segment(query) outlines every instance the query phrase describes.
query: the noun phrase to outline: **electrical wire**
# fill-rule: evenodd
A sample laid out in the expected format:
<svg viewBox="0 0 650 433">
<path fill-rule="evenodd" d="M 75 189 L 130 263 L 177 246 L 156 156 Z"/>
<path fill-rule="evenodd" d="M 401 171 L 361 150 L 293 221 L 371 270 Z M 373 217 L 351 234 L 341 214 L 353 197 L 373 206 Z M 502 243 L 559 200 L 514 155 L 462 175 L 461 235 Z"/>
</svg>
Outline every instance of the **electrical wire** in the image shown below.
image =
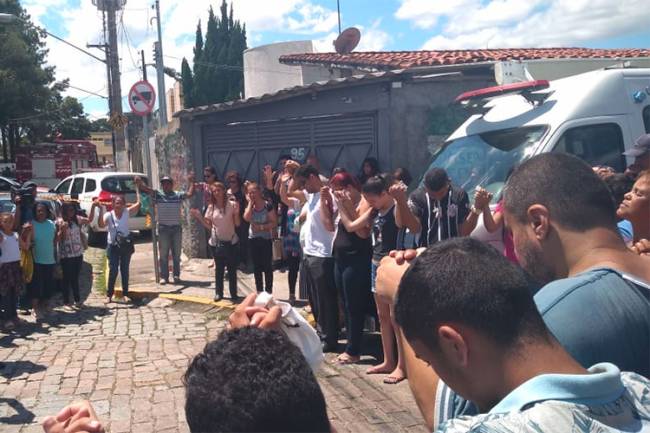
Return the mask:
<svg viewBox="0 0 650 433">
<path fill-rule="evenodd" d="M 134 68 L 138 68 L 138 65 L 134 58 L 131 48 L 133 46 L 134 50 L 135 49 L 128 33 L 126 26 L 124 25 L 123 18 L 124 13 L 122 9 L 122 12 L 120 16 L 120 24 L 122 28 L 123 34 L 125 36 L 127 44 L 126 44 L 128 52 L 129 52 L 129 56 L 134 67 Z"/>
</svg>

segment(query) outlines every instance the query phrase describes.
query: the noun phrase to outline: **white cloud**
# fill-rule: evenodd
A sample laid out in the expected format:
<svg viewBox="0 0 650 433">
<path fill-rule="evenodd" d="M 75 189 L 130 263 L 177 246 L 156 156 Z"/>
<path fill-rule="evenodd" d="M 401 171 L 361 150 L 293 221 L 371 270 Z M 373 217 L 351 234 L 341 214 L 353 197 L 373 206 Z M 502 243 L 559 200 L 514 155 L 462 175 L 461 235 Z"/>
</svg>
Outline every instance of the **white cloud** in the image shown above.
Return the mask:
<svg viewBox="0 0 650 433">
<path fill-rule="evenodd" d="M 332 31 L 337 25 L 336 12 L 314 4 L 309 0 L 233 0 L 235 17 L 246 24 L 250 44 L 259 43 L 263 32 L 268 31 L 301 34 L 320 34 Z M 153 63 L 153 42 L 157 39 L 156 22 L 151 20 L 156 14 L 151 8 L 152 0 L 129 0 L 123 12 L 118 12 L 118 46 L 122 76 L 122 95 L 126 95 L 131 85 L 140 79 L 140 50 L 144 50 L 147 63 Z M 46 27 L 43 23 L 58 20 L 58 29 L 47 29 L 77 46 L 85 47 L 87 43 L 102 43 L 102 21 L 101 14 L 90 0 L 75 1 L 71 0 L 23 0 L 23 4 L 36 24 Z M 212 5 L 218 16 L 220 2 L 212 0 L 163 0 L 161 4 L 163 35 L 163 47 L 166 65 L 180 71 L 181 59 L 185 57 L 192 62 L 196 25 L 200 19 L 205 33 L 209 6 Z M 56 67 L 56 76 L 59 81 L 69 77 L 71 85 L 107 96 L 105 65 L 52 38 L 47 38 L 48 62 Z M 86 93 L 70 88 L 65 94 L 85 100 L 92 100 Z M 156 83 L 155 69 L 148 68 L 149 82 Z M 91 52 L 102 59 L 104 55 L 101 51 L 90 48 Z M 173 80 L 166 76 L 165 80 L 167 89 L 173 85 Z M 98 103 L 93 100 L 93 109 Z M 126 33 L 122 29 L 121 20 Z"/>
<path fill-rule="evenodd" d="M 403 0 L 396 14 L 397 18 L 410 21 L 416 27 L 427 29 L 440 28 L 440 33 L 433 36 L 423 45 L 422 49 L 447 49 L 501 47 L 557 46 L 583 45 L 591 41 L 638 32 L 646 31 L 650 14 L 647 0 L 554 0 L 550 1 L 536 0 L 492 0 L 488 1 L 476 0 Z"/>
<path fill-rule="evenodd" d="M 378 19 L 373 22 L 371 26 L 367 29 L 362 26 L 357 26 L 361 32 L 361 40 L 355 51 L 381 51 L 385 49 L 387 45 L 391 42 L 392 38 L 389 33 L 385 32 L 380 28 L 381 24 L 381 19 Z"/>
</svg>

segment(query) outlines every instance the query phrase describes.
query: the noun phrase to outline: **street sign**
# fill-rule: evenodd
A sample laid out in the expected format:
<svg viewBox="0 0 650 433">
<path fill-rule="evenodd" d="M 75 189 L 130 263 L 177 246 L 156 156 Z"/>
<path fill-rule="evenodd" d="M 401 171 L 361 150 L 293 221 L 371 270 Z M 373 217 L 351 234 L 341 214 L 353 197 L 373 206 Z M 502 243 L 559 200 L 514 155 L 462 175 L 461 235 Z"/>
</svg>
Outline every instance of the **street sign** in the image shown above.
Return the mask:
<svg viewBox="0 0 650 433">
<path fill-rule="evenodd" d="M 139 81 L 132 86 L 129 92 L 128 99 L 129 104 L 133 113 L 140 116 L 145 116 L 152 112 L 155 104 L 155 92 L 153 86 L 146 81 Z"/>
</svg>

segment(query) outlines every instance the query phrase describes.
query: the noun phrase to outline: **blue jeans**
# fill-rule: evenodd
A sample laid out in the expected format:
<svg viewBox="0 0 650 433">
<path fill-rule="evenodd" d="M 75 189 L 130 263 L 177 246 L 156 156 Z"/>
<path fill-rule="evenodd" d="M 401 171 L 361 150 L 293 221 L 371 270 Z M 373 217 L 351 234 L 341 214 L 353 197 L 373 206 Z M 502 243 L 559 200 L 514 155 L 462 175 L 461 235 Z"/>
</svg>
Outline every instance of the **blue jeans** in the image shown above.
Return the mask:
<svg viewBox="0 0 650 433">
<path fill-rule="evenodd" d="M 109 263 L 109 272 L 107 296 L 112 297 L 114 292 L 114 288 L 117 277 L 118 271 L 120 272 L 122 284 L 123 296 L 128 296 L 129 270 L 130 262 L 131 258 L 131 254 L 121 255 L 118 248 L 111 245 L 107 246 L 107 255 Z"/>
<path fill-rule="evenodd" d="M 361 344 L 362 340 L 365 316 L 371 296 L 370 287 L 370 276 L 368 270 L 370 263 L 370 256 L 355 255 L 347 257 L 337 257 L 335 264 L 335 280 L 337 288 L 342 297 L 343 301 L 347 334 L 347 344 L 345 352 L 350 355 L 355 356 L 359 356 L 361 352 Z"/>
<path fill-rule="evenodd" d="M 160 225 L 158 229 L 159 243 L 160 279 L 169 280 L 168 258 L 171 251 L 173 263 L 173 276 L 176 278 L 180 276 L 180 264 L 182 241 L 182 227 L 179 225 L 170 226 Z"/>
</svg>

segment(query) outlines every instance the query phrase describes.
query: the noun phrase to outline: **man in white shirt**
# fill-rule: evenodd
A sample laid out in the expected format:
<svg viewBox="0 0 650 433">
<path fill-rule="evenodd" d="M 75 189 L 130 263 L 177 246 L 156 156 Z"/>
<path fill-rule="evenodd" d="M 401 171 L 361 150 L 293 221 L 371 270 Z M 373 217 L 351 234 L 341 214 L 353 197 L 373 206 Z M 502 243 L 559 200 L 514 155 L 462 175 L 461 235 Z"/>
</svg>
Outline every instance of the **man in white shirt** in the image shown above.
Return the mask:
<svg viewBox="0 0 650 433">
<path fill-rule="evenodd" d="M 338 344 L 338 301 L 336 288 L 334 280 L 334 260 L 332 256 L 332 248 L 334 237 L 333 215 L 336 210 L 329 189 L 323 183 L 316 168 L 310 165 L 303 165 L 294 174 L 294 187 L 297 191 L 293 194 L 302 194 L 306 202 L 301 215 L 301 220 L 305 219 L 301 229 L 301 236 L 304 241 L 303 249 L 304 259 L 304 271 L 308 279 L 311 293 L 310 302 L 315 317 L 319 326 L 325 352 L 333 352 L 337 350 Z"/>
</svg>

